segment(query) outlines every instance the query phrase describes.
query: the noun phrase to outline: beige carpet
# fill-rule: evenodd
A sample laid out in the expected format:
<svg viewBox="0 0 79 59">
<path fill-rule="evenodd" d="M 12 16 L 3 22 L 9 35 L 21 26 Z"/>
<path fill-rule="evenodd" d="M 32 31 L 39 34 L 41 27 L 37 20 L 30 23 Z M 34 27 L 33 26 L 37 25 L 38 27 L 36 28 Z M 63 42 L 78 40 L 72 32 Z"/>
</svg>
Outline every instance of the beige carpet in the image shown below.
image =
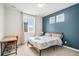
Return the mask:
<svg viewBox="0 0 79 59">
<path fill-rule="evenodd" d="M 42 56 L 79 56 L 79 52 L 74 51 L 70 49 L 68 49 L 64 47 L 60 47 L 56 46 L 54 51 L 54 47 L 49 48 L 42 51 Z M 28 47 L 27 44 L 25 44 L 18 47 L 18 52 L 17 56 L 39 56 L 39 54 L 35 49 L 31 48 Z M 15 56 L 13 55 L 12 55 L 10 56 Z"/>
</svg>

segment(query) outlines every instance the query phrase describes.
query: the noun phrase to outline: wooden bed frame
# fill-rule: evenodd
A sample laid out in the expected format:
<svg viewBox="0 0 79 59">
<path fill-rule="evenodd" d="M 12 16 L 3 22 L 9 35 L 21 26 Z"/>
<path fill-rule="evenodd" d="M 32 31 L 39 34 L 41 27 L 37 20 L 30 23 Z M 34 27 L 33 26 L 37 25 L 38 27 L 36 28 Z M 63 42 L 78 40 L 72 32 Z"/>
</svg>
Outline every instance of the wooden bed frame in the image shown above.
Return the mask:
<svg viewBox="0 0 79 59">
<path fill-rule="evenodd" d="M 34 44 L 31 44 L 28 40 L 27 45 L 27 46 L 30 45 L 36 50 L 39 52 L 39 56 L 41 56 L 41 51 L 43 51 L 39 49 L 36 47 L 32 45 Z"/>
<path fill-rule="evenodd" d="M 39 56 L 41 56 L 41 52 L 42 52 L 42 50 L 45 50 L 45 49 L 39 49 L 32 44 L 29 41 L 27 42 L 27 47 L 28 45 L 31 45 L 33 48 L 39 52 Z M 60 33 L 60 32 L 47 32 L 51 34 L 54 33 L 54 34 L 62 34 L 63 35 L 63 33 Z M 53 46 L 50 46 L 50 47 L 53 47 Z M 54 47 L 54 50 L 55 50 L 55 47 Z M 63 38 L 62 38 L 63 39 Z M 55 45 L 54 45 L 55 46 Z M 62 45 L 61 45 L 62 46 Z M 47 49 L 47 48 L 46 49 Z"/>
</svg>

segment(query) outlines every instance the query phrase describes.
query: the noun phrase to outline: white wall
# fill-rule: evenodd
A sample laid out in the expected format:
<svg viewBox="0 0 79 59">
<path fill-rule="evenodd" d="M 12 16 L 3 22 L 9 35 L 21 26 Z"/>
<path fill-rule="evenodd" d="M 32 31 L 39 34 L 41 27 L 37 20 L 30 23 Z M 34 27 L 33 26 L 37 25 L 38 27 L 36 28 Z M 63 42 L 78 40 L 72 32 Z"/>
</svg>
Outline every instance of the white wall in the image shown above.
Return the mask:
<svg viewBox="0 0 79 59">
<path fill-rule="evenodd" d="M 4 36 L 4 5 L 0 3 L 0 41 Z"/>
<path fill-rule="evenodd" d="M 22 20 L 21 16 L 21 12 L 17 10 L 17 9 L 7 5 L 5 7 L 5 36 L 12 35 L 18 35 L 19 36 L 19 40 L 18 40 L 20 44 L 21 38 L 21 31 L 22 33 L 21 28 L 22 30 L 21 25 L 22 25 L 21 22 L 22 24 L 21 20 Z"/>
</svg>

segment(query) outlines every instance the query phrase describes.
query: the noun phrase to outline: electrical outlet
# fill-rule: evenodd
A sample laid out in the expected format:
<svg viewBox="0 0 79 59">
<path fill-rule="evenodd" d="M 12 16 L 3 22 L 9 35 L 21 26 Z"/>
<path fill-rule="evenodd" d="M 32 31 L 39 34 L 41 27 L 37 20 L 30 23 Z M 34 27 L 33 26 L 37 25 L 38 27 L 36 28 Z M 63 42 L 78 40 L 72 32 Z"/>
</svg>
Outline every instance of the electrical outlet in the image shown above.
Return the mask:
<svg viewBox="0 0 79 59">
<path fill-rule="evenodd" d="M 67 41 L 65 41 L 65 44 L 67 44 Z"/>
</svg>

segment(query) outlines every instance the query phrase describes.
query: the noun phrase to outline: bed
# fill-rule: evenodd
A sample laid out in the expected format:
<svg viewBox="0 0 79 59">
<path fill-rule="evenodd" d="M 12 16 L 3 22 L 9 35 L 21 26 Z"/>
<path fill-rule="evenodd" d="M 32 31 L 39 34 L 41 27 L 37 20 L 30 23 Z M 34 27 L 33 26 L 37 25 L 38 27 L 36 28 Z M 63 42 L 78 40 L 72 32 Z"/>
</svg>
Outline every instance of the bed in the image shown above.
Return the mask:
<svg viewBox="0 0 79 59">
<path fill-rule="evenodd" d="M 39 55 L 41 56 L 41 51 L 52 46 L 59 45 L 57 46 L 62 46 L 63 43 L 62 42 L 63 35 L 64 34 L 60 33 L 54 32 L 56 33 L 47 33 L 43 36 L 38 36 L 30 37 L 28 41 L 28 45 L 29 44 L 33 47 L 39 51 Z"/>
</svg>

